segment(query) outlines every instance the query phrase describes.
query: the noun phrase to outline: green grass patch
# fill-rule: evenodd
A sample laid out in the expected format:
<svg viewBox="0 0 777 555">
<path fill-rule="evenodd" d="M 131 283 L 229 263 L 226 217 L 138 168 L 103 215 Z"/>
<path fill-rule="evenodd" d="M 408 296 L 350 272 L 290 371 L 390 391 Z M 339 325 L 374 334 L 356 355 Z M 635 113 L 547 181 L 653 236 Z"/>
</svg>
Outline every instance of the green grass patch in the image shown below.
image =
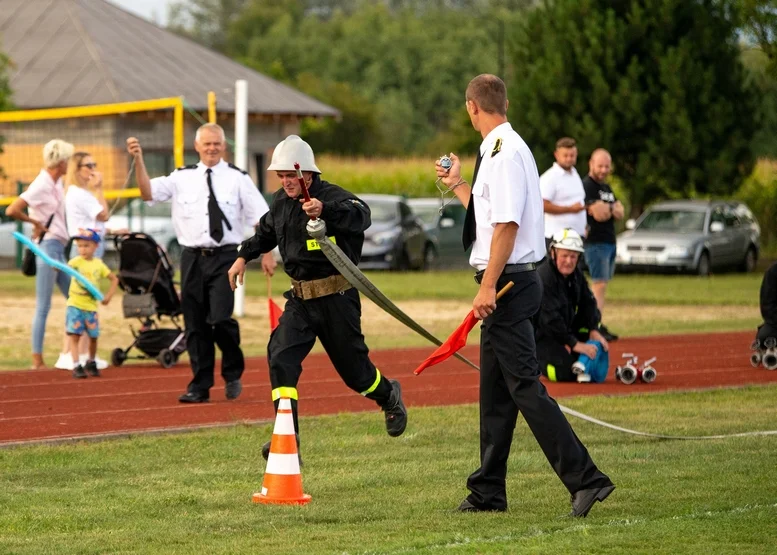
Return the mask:
<svg viewBox="0 0 777 555">
<path fill-rule="evenodd" d="M 615 277 L 608 287 L 607 302 L 623 302 L 644 304 L 707 305 L 758 305 L 760 287 L 763 274 L 758 272 L 750 274 L 721 274 L 706 278 L 691 276 L 622 274 Z M 470 300 L 474 297 L 477 287 L 472 277 L 474 273 L 471 269 L 433 272 L 365 272 L 366 276 L 391 300 L 398 301 L 420 299 L 443 299 Z M 0 272 L 3 285 L 2 290 L 5 295 L 35 295 L 35 280 L 24 276 L 15 271 Z M 258 269 L 258 265 L 252 264 L 247 281 L 247 295 L 266 296 L 267 286 L 266 278 Z M 289 278 L 281 271 L 272 280 L 273 295 L 280 295 L 289 288 Z"/>
<path fill-rule="evenodd" d="M 249 497 L 260 489 L 264 467 L 259 447 L 271 435 L 271 426 L 245 426 L 180 435 L 146 436 L 96 443 L 27 447 L 0 451 L 0 552 L 23 554 L 74 553 L 272 553 L 276 554 L 375 553 L 765 553 L 777 534 L 777 483 L 774 479 L 775 436 L 702 441 L 663 441 L 630 436 L 571 418 L 572 424 L 599 466 L 612 477 L 619 489 L 584 520 L 558 518 L 569 511 L 569 495 L 553 473 L 523 421 L 519 419 L 508 469 L 508 514 L 458 514 L 453 510 L 466 494 L 465 480 L 478 464 L 477 406 L 411 408 L 409 430 L 398 440 L 386 436 L 379 411 L 301 419 L 304 489 L 314 500 L 304 508 L 253 505 Z M 776 386 L 683 393 L 565 399 L 563 405 L 628 428 L 661 433 L 699 435 L 773 429 L 777 420 Z"/>
</svg>

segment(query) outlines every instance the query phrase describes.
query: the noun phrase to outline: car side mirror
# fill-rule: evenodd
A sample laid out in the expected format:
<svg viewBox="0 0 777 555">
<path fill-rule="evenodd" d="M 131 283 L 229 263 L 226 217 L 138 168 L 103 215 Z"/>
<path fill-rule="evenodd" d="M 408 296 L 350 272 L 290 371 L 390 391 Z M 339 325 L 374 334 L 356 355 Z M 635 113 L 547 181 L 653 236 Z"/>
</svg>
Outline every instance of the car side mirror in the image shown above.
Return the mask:
<svg viewBox="0 0 777 555">
<path fill-rule="evenodd" d="M 441 229 L 446 229 L 453 228 L 455 225 L 455 220 L 452 218 L 441 218 L 439 225 Z"/>
<path fill-rule="evenodd" d="M 710 232 L 713 233 L 718 233 L 723 231 L 725 227 L 723 223 L 721 222 L 715 221 L 717 222 L 712 222 L 710 225 Z"/>
<path fill-rule="evenodd" d="M 636 220 L 634 219 L 628 219 L 625 224 L 625 228 L 628 230 L 632 230 L 635 229 L 636 225 Z"/>
</svg>

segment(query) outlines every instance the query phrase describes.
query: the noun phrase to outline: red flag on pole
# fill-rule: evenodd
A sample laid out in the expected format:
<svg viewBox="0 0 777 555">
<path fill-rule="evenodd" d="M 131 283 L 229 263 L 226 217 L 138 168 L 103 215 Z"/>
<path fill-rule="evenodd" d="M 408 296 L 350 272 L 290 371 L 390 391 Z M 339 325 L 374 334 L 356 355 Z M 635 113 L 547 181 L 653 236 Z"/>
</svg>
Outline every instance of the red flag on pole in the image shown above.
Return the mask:
<svg viewBox="0 0 777 555">
<path fill-rule="evenodd" d="M 271 330 L 275 330 L 279 323 L 280 316 L 282 315 L 283 311 L 271 298 L 268 298 L 269 321 L 270 321 Z"/>
<path fill-rule="evenodd" d="M 418 375 L 426 368 L 444 361 L 466 345 L 467 338 L 469 333 L 479 321 L 471 310 L 466 318 L 440 347 L 436 350 L 414 370 L 414 374 Z M 501 298 L 514 284 L 511 280 L 496 295 L 497 300 Z"/>
<path fill-rule="evenodd" d="M 271 279 L 269 275 L 266 276 L 267 282 L 268 310 L 271 331 L 275 330 L 279 323 L 279 320 L 283 312 L 283 311 L 272 299 L 272 294 Z"/>
<path fill-rule="evenodd" d="M 471 310 L 465 319 L 443 344 L 434 351 L 427 359 L 423 361 L 419 367 L 414 370 L 414 374 L 418 375 L 426 368 L 444 361 L 466 345 L 467 338 L 469 333 L 479 321 Z"/>
</svg>

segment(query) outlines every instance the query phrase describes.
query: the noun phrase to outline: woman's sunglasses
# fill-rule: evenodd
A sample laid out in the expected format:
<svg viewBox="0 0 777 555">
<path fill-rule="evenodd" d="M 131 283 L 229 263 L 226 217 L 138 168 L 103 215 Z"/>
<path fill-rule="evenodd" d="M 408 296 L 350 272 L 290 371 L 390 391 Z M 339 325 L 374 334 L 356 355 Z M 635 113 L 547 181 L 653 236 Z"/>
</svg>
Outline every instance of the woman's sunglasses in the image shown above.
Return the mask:
<svg viewBox="0 0 777 555">
<path fill-rule="evenodd" d="M 97 164 L 93 162 L 91 163 L 79 164 L 79 168 L 82 167 L 87 167 L 90 169 L 95 169 L 97 166 Z"/>
</svg>

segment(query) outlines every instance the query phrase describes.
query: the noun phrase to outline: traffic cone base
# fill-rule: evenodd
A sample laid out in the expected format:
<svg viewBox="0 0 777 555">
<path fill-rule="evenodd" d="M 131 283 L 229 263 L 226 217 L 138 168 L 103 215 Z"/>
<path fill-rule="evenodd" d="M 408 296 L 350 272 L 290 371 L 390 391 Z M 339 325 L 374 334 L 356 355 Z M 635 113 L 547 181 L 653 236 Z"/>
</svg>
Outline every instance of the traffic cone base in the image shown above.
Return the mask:
<svg viewBox="0 0 777 555">
<path fill-rule="evenodd" d="M 274 504 L 290 504 L 303 505 L 311 501 L 311 496 L 303 493 L 296 439 L 290 399 L 281 397 L 279 405 L 263 482 L 261 492 L 255 493 L 252 498 L 253 503 Z"/>
</svg>

